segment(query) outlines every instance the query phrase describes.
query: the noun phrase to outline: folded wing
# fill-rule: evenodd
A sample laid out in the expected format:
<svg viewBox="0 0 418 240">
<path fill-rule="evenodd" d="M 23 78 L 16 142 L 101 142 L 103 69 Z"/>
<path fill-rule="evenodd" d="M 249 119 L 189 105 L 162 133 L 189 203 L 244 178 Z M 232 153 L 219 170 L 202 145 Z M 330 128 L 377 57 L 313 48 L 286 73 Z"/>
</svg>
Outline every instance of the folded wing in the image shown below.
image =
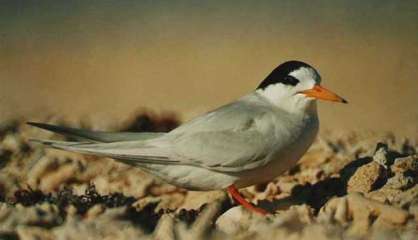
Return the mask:
<svg viewBox="0 0 418 240">
<path fill-rule="evenodd" d="M 52 147 L 65 150 L 114 158 L 125 163 L 140 166 L 151 164 L 191 165 L 222 172 L 237 172 L 256 168 L 266 164 L 269 159 L 267 155 L 276 141 L 266 138 L 274 136 L 260 133 L 253 127 L 254 119 L 264 117 L 270 120 L 269 112 L 262 108 L 256 108 L 242 104 L 233 104 L 221 108 L 217 111 L 206 114 L 166 134 L 162 133 L 116 133 L 96 132 L 78 129 L 60 127 L 46 124 L 30 123 L 35 126 L 66 135 L 72 136 L 91 142 L 68 142 L 37 140 L 37 141 Z M 93 144 L 91 141 L 99 142 Z"/>
<path fill-rule="evenodd" d="M 251 131 L 238 132 L 230 131 L 223 131 L 221 132 L 199 132 L 179 137 L 174 139 L 170 138 L 166 138 L 162 140 L 138 141 L 128 141 L 109 143 L 73 142 L 42 140 L 32 140 L 54 148 L 59 149 L 87 154 L 113 158 L 128 164 L 140 166 L 143 164 L 186 165 L 196 166 L 222 172 L 236 172 L 255 168 L 264 165 L 267 158 L 265 154 L 271 151 L 265 150 L 269 146 L 268 139 L 263 139 L 257 132 Z"/>
<path fill-rule="evenodd" d="M 79 141 L 100 142 L 110 143 L 111 142 L 128 141 L 145 140 L 155 138 L 163 135 L 166 133 L 141 132 L 114 132 L 92 131 L 90 130 L 73 128 L 54 125 L 42 123 L 28 122 L 27 124 L 43 129 L 50 131 L 70 137 Z"/>
<path fill-rule="evenodd" d="M 227 131 L 207 132 L 198 132 L 186 135 L 179 138 L 173 144 L 172 151 L 177 157 L 179 162 L 195 165 L 223 172 L 234 172 L 251 169 L 264 165 L 266 163 L 268 150 L 271 146 L 269 139 L 264 138 L 259 132 L 253 130 L 239 131 L 225 130 Z"/>
<path fill-rule="evenodd" d="M 74 142 L 33 139 L 30 141 L 40 143 L 53 148 L 58 149 L 86 154 L 113 158 L 117 160 L 123 160 L 123 162 L 132 164 L 133 165 L 137 165 L 141 163 L 162 164 L 177 164 L 180 162 L 170 159 L 168 151 L 166 151 L 162 148 L 157 148 L 152 146 L 148 146 L 140 141 L 128 141 L 109 143 Z"/>
</svg>

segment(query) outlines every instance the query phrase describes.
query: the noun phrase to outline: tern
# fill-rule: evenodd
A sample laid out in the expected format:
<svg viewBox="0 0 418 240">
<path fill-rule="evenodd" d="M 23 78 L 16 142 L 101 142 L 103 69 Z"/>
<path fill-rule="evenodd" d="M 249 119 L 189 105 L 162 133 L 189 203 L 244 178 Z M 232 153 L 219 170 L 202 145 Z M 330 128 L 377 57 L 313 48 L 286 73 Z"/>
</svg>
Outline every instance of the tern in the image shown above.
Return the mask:
<svg viewBox="0 0 418 240">
<path fill-rule="evenodd" d="M 197 117 L 167 133 L 99 132 L 40 123 L 29 122 L 28 124 L 57 133 L 75 137 L 78 141 L 73 142 L 45 140 L 33 140 L 57 149 L 112 158 L 123 163 L 135 166 L 169 183 L 186 189 L 199 191 L 216 190 L 226 190 L 234 200 L 249 210 L 262 214 L 268 214 L 266 210 L 253 205 L 240 195 L 238 189 L 256 184 L 268 182 L 296 164 L 313 142 L 318 132 L 319 124 L 316 99 L 347 103 L 345 99 L 321 86 L 321 78 L 317 70 L 302 61 L 287 61 L 275 68 L 258 86 L 255 90 L 237 100 Z"/>
</svg>

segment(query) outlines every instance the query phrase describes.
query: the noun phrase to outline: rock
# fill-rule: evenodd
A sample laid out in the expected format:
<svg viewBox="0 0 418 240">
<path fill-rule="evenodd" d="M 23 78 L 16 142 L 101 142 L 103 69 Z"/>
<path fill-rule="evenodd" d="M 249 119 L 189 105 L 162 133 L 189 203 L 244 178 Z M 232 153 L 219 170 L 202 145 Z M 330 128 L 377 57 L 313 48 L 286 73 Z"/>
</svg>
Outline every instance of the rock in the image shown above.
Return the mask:
<svg viewBox="0 0 418 240">
<path fill-rule="evenodd" d="M 290 208 L 289 210 L 283 211 L 273 218 L 273 226 L 277 227 L 278 228 L 282 228 L 292 232 L 300 232 L 305 224 L 302 221 L 297 210 L 294 208 Z"/>
<path fill-rule="evenodd" d="M 253 218 L 257 218 L 260 217 L 256 215 L 251 213 L 247 210 L 245 209 L 241 206 L 237 206 L 230 209 L 224 213 L 216 220 L 215 224 L 217 229 L 229 235 L 233 235 L 246 230 L 250 227 Z"/>
<path fill-rule="evenodd" d="M 29 207 L 25 207 L 19 204 L 14 207 L 8 205 L 4 203 L 0 203 L 0 231 L 15 231 L 17 227 L 22 226 L 35 226 L 50 227 L 56 225 L 60 219 L 58 210 L 56 206 L 46 203 Z"/>
<path fill-rule="evenodd" d="M 0 145 L 5 149 L 14 152 L 19 152 L 22 148 L 23 144 L 24 146 L 23 140 L 21 136 L 17 134 L 8 134 L 3 140 Z"/>
<path fill-rule="evenodd" d="M 404 238 L 399 238 L 399 235 L 392 229 L 390 229 L 390 225 L 388 225 L 377 220 L 375 224 L 374 223 L 374 227 L 371 231 L 370 235 L 373 236 L 369 239 L 374 240 L 389 240 L 398 239 L 402 239 Z"/>
<path fill-rule="evenodd" d="M 407 189 L 402 190 L 400 189 L 391 188 L 389 184 L 386 184 L 385 186 L 377 191 L 370 192 L 367 196 L 367 197 L 380 202 L 384 203 L 388 203 L 394 206 L 401 207 L 406 207 L 410 205 L 414 200 L 418 198 L 418 185 L 415 184 L 415 185 Z"/>
<path fill-rule="evenodd" d="M 405 190 L 413 186 L 414 184 L 414 178 L 410 176 L 406 176 L 406 175 L 402 173 L 398 173 L 393 176 L 394 177 L 389 178 L 387 182 L 384 187 L 392 188 L 394 189 Z"/>
<path fill-rule="evenodd" d="M 414 204 L 411 206 L 410 206 L 409 210 L 410 212 L 414 217 L 417 222 L 418 220 L 418 202 Z"/>
<path fill-rule="evenodd" d="M 390 165 L 390 160 L 388 157 L 388 148 L 387 144 L 382 143 L 378 143 L 376 147 L 376 150 L 373 156 L 373 161 L 377 162 L 378 163 L 385 168 L 388 168 Z"/>
<path fill-rule="evenodd" d="M 296 181 L 279 181 L 277 184 L 278 187 L 280 191 L 286 193 L 290 194 L 295 186 L 296 186 L 300 184 Z"/>
<path fill-rule="evenodd" d="M 305 204 L 301 204 L 303 205 L 294 205 L 292 206 L 288 209 L 284 211 L 279 212 L 278 214 L 272 217 L 273 219 L 273 225 L 279 227 L 284 227 L 287 229 L 294 230 L 292 231 L 297 231 L 301 230 L 301 226 L 308 224 L 312 224 L 314 221 L 314 209 Z"/>
<path fill-rule="evenodd" d="M 32 188 L 36 189 L 40 189 L 45 192 L 50 192 L 58 189 L 58 187 L 71 179 L 75 179 L 80 170 L 85 167 L 82 163 L 82 160 L 80 155 L 72 153 L 62 153 L 55 151 L 51 151 L 39 159 L 36 165 L 31 168 L 28 174 L 28 183 Z"/>
<path fill-rule="evenodd" d="M 180 193 L 172 193 L 174 194 L 166 195 L 162 195 L 157 197 L 149 196 L 143 198 L 138 200 L 131 205 L 139 211 L 142 210 L 148 206 L 151 205 L 155 204 L 156 206 L 154 210 L 156 211 L 154 212 L 158 212 L 161 210 L 173 210 L 177 209 L 179 212 L 180 210 L 179 206 L 183 203 L 184 199 L 184 195 Z"/>
<path fill-rule="evenodd" d="M 352 192 L 356 192 L 367 193 L 373 190 L 379 182 L 383 180 L 386 176 L 386 172 L 384 168 L 378 163 L 373 161 L 358 168 L 355 172 L 350 178 L 347 185 L 347 192 L 351 193 Z"/>
<path fill-rule="evenodd" d="M 104 206 L 100 204 L 97 204 L 95 205 L 88 210 L 86 214 L 86 219 L 93 219 L 97 217 L 98 215 L 102 214 L 105 210 Z"/>
<path fill-rule="evenodd" d="M 55 237 L 54 239 L 67 239 L 71 240 L 82 239 L 144 239 L 144 231 L 127 220 L 125 215 L 126 209 L 124 208 L 117 208 L 107 209 L 105 213 L 99 215 L 93 219 L 84 219 L 79 216 L 75 216 L 66 220 L 63 224 L 52 229 L 51 230 Z"/>
<path fill-rule="evenodd" d="M 232 235 L 238 233 L 238 232 L 243 230 L 244 227 L 251 217 L 251 214 L 247 211 L 241 206 L 237 206 L 230 209 L 220 216 L 217 220 L 215 224 L 217 229 L 227 234 Z"/>
<path fill-rule="evenodd" d="M 341 239 L 342 234 L 343 230 L 342 228 L 338 226 L 318 224 L 310 224 L 305 227 L 302 232 L 300 236 L 300 238 L 293 238 L 294 239 L 306 240 L 319 239 L 330 239 L 328 240 L 337 239 Z M 294 234 L 292 234 L 286 239 L 291 239 Z"/>
<path fill-rule="evenodd" d="M 393 164 L 391 167 L 391 171 L 395 173 L 402 173 L 407 171 L 411 171 L 418 175 L 418 155 L 411 155 L 413 156 L 409 156 L 401 158 L 397 158 L 395 159 Z"/>
<path fill-rule="evenodd" d="M 34 240 L 38 239 L 47 240 L 54 240 L 55 238 L 53 234 L 51 232 L 44 228 L 38 227 L 34 227 L 22 226 L 17 228 L 17 234 L 21 240 Z"/>
<path fill-rule="evenodd" d="M 275 196 L 277 195 L 279 191 L 278 187 L 275 183 L 271 182 L 267 184 L 265 184 L 263 185 L 263 189 L 254 189 L 257 191 L 251 191 L 252 195 L 253 193 L 255 197 L 253 199 L 254 203 L 256 203 L 261 200 L 267 200 L 272 201 L 274 197 Z"/>
<path fill-rule="evenodd" d="M 211 203 L 207 205 L 207 207 L 203 209 L 199 216 L 195 221 L 191 227 L 187 234 L 180 235 L 180 239 L 188 239 L 192 240 L 197 239 L 203 239 L 208 233 L 212 226 L 212 224 L 219 215 L 221 208 L 222 202 L 223 201 L 219 200 Z"/>
<path fill-rule="evenodd" d="M 326 205 L 321 208 L 319 214 L 318 218 L 322 220 L 323 222 L 328 223 L 332 221 L 333 220 L 335 220 L 344 226 L 348 225 L 349 220 L 348 202 L 346 197 L 342 197 L 344 198 L 333 198 L 326 203 Z"/>
<path fill-rule="evenodd" d="M 236 236 L 246 232 L 260 235 L 260 239 L 269 239 L 274 237 L 272 236 L 286 236 L 291 233 L 294 234 L 299 234 L 303 231 L 304 227 L 315 222 L 314 218 L 314 209 L 304 204 L 302 205 L 295 205 L 286 210 L 281 211 L 277 214 L 268 216 L 268 217 L 252 213 L 240 206 L 234 207 L 230 209 L 218 218 L 216 225 L 217 229 L 230 236 Z M 277 232 L 271 232 L 271 228 L 279 230 Z"/>
<path fill-rule="evenodd" d="M 360 212 L 367 211 L 372 214 L 374 214 L 383 219 L 394 224 L 402 224 L 406 223 L 406 222 L 409 217 L 409 213 L 405 210 L 375 201 L 366 198 L 359 194 L 356 193 L 347 195 L 349 207 L 352 210 L 352 214 L 355 215 L 356 210 L 358 215 Z"/>
<path fill-rule="evenodd" d="M 149 205 L 155 204 L 159 204 L 162 200 L 161 197 L 155 197 L 149 196 L 138 200 L 132 204 L 132 208 L 133 207 L 139 211 L 143 210 L 145 208 Z"/>
<path fill-rule="evenodd" d="M 197 210 L 198 209 L 203 205 L 209 203 L 219 200 L 222 201 L 226 199 L 227 197 L 225 191 L 210 191 L 206 192 L 188 191 L 183 202 L 180 206 L 177 207 L 180 209 L 184 209 L 188 210 L 193 209 Z"/>
<path fill-rule="evenodd" d="M 41 191 L 47 192 L 51 192 L 58 189 L 60 185 L 61 185 L 73 178 L 78 169 L 76 164 L 64 164 L 66 165 L 62 165 L 55 171 L 53 171 L 44 176 L 41 181 L 39 187 Z"/>
<path fill-rule="evenodd" d="M 155 231 L 154 234 L 154 239 L 165 240 L 173 240 L 177 238 L 175 238 L 174 225 L 175 225 L 174 220 L 174 216 L 171 214 L 165 214 L 163 215 L 162 215 L 159 221 Z"/>
<path fill-rule="evenodd" d="M 320 211 L 319 216 L 324 216 L 328 215 L 331 217 L 330 222 L 334 219 L 346 225 L 349 221 L 353 221 L 348 230 L 348 234 L 354 236 L 364 236 L 369 230 L 371 223 L 370 219 L 377 219 L 380 226 L 385 224 L 398 226 L 406 223 L 410 216 L 408 212 L 402 209 L 368 199 L 358 193 L 352 193 L 344 197 L 331 199 Z"/>
</svg>

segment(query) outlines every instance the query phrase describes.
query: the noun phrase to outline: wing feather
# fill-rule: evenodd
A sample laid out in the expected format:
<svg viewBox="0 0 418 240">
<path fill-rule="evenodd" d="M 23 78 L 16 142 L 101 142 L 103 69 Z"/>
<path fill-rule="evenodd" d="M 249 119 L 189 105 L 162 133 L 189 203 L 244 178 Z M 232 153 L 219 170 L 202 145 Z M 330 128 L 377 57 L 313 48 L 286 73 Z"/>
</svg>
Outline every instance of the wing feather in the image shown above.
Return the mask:
<svg viewBox="0 0 418 240">
<path fill-rule="evenodd" d="M 252 130 L 246 131 L 230 131 L 208 132 L 198 132 L 180 137 L 173 145 L 173 151 L 179 162 L 186 164 L 199 166 L 214 170 L 225 172 L 235 172 L 254 168 L 263 165 L 268 153 L 267 148 L 270 148 L 269 140 L 262 137 L 259 132 Z"/>
<path fill-rule="evenodd" d="M 35 139 L 31 142 L 37 142 L 53 148 L 80 153 L 113 158 L 117 160 L 124 160 L 124 162 L 130 162 L 133 164 L 139 163 L 162 164 L 174 164 L 179 162 L 177 161 L 169 159 L 167 152 L 160 148 L 148 146 L 143 143 L 134 141 L 134 142 L 101 143 L 81 142 L 68 142 L 64 141 L 42 140 Z"/>
<path fill-rule="evenodd" d="M 113 142 L 141 140 L 146 140 L 154 138 L 159 137 L 166 133 L 142 132 L 115 132 L 93 131 L 84 129 L 80 129 L 60 126 L 49 124 L 44 123 L 28 122 L 27 124 L 43 129 L 64 135 L 75 139 L 79 141 L 107 142 L 108 143 Z"/>
<path fill-rule="evenodd" d="M 137 141 L 129 137 L 127 142 L 125 137 L 120 139 L 111 138 L 117 142 L 105 143 L 86 143 L 64 142 L 40 140 L 40 142 L 55 148 L 71 151 L 109 157 L 134 165 L 149 164 L 191 165 L 222 172 L 237 172 L 255 168 L 266 164 L 269 159 L 267 154 L 271 153 L 273 139 L 267 139 L 275 134 L 265 133 L 273 126 L 276 119 L 270 105 L 264 104 L 262 99 L 258 99 L 258 95 L 252 95 L 201 116 L 166 134 L 148 137 Z M 52 127 L 48 125 L 32 124 L 36 126 L 57 132 L 76 135 L 89 139 L 107 141 L 105 135 L 72 129 Z M 257 121 L 264 125 L 256 126 Z M 140 134 L 132 137 L 141 138 Z M 256 97 L 257 101 L 251 99 Z"/>
</svg>

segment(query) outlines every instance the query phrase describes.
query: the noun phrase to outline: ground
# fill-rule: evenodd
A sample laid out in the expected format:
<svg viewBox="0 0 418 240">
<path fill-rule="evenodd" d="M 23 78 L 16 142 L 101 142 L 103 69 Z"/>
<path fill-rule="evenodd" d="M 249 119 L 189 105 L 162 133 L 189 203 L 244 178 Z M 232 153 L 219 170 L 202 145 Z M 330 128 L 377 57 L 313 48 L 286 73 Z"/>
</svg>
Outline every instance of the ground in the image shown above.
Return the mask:
<svg viewBox="0 0 418 240">
<path fill-rule="evenodd" d="M 30 138 L 60 138 L 53 134 L 27 126 L 21 121 L 13 121 L 0 125 L 0 239 L 133 239 L 275 239 L 416 239 L 418 235 L 418 166 L 417 145 L 413 139 L 403 139 L 395 134 L 357 133 L 338 133 L 334 131 L 323 133 L 297 165 L 272 182 L 242 189 L 241 193 L 248 199 L 271 212 L 270 216 L 261 216 L 247 211 L 234 203 L 224 191 L 202 192 L 193 192 L 177 188 L 152 177 L 137 168 L 118 163 L 110 159 L 88 156 L 49 149 L 28 143 Z M 159 116 L 147 113 L 113 128 L 117 130 L 145 131 L 167 131 L 179 124 L 174 116 Z M 94 128 L 84 123 L 85 127 Z"/>
</svg>

